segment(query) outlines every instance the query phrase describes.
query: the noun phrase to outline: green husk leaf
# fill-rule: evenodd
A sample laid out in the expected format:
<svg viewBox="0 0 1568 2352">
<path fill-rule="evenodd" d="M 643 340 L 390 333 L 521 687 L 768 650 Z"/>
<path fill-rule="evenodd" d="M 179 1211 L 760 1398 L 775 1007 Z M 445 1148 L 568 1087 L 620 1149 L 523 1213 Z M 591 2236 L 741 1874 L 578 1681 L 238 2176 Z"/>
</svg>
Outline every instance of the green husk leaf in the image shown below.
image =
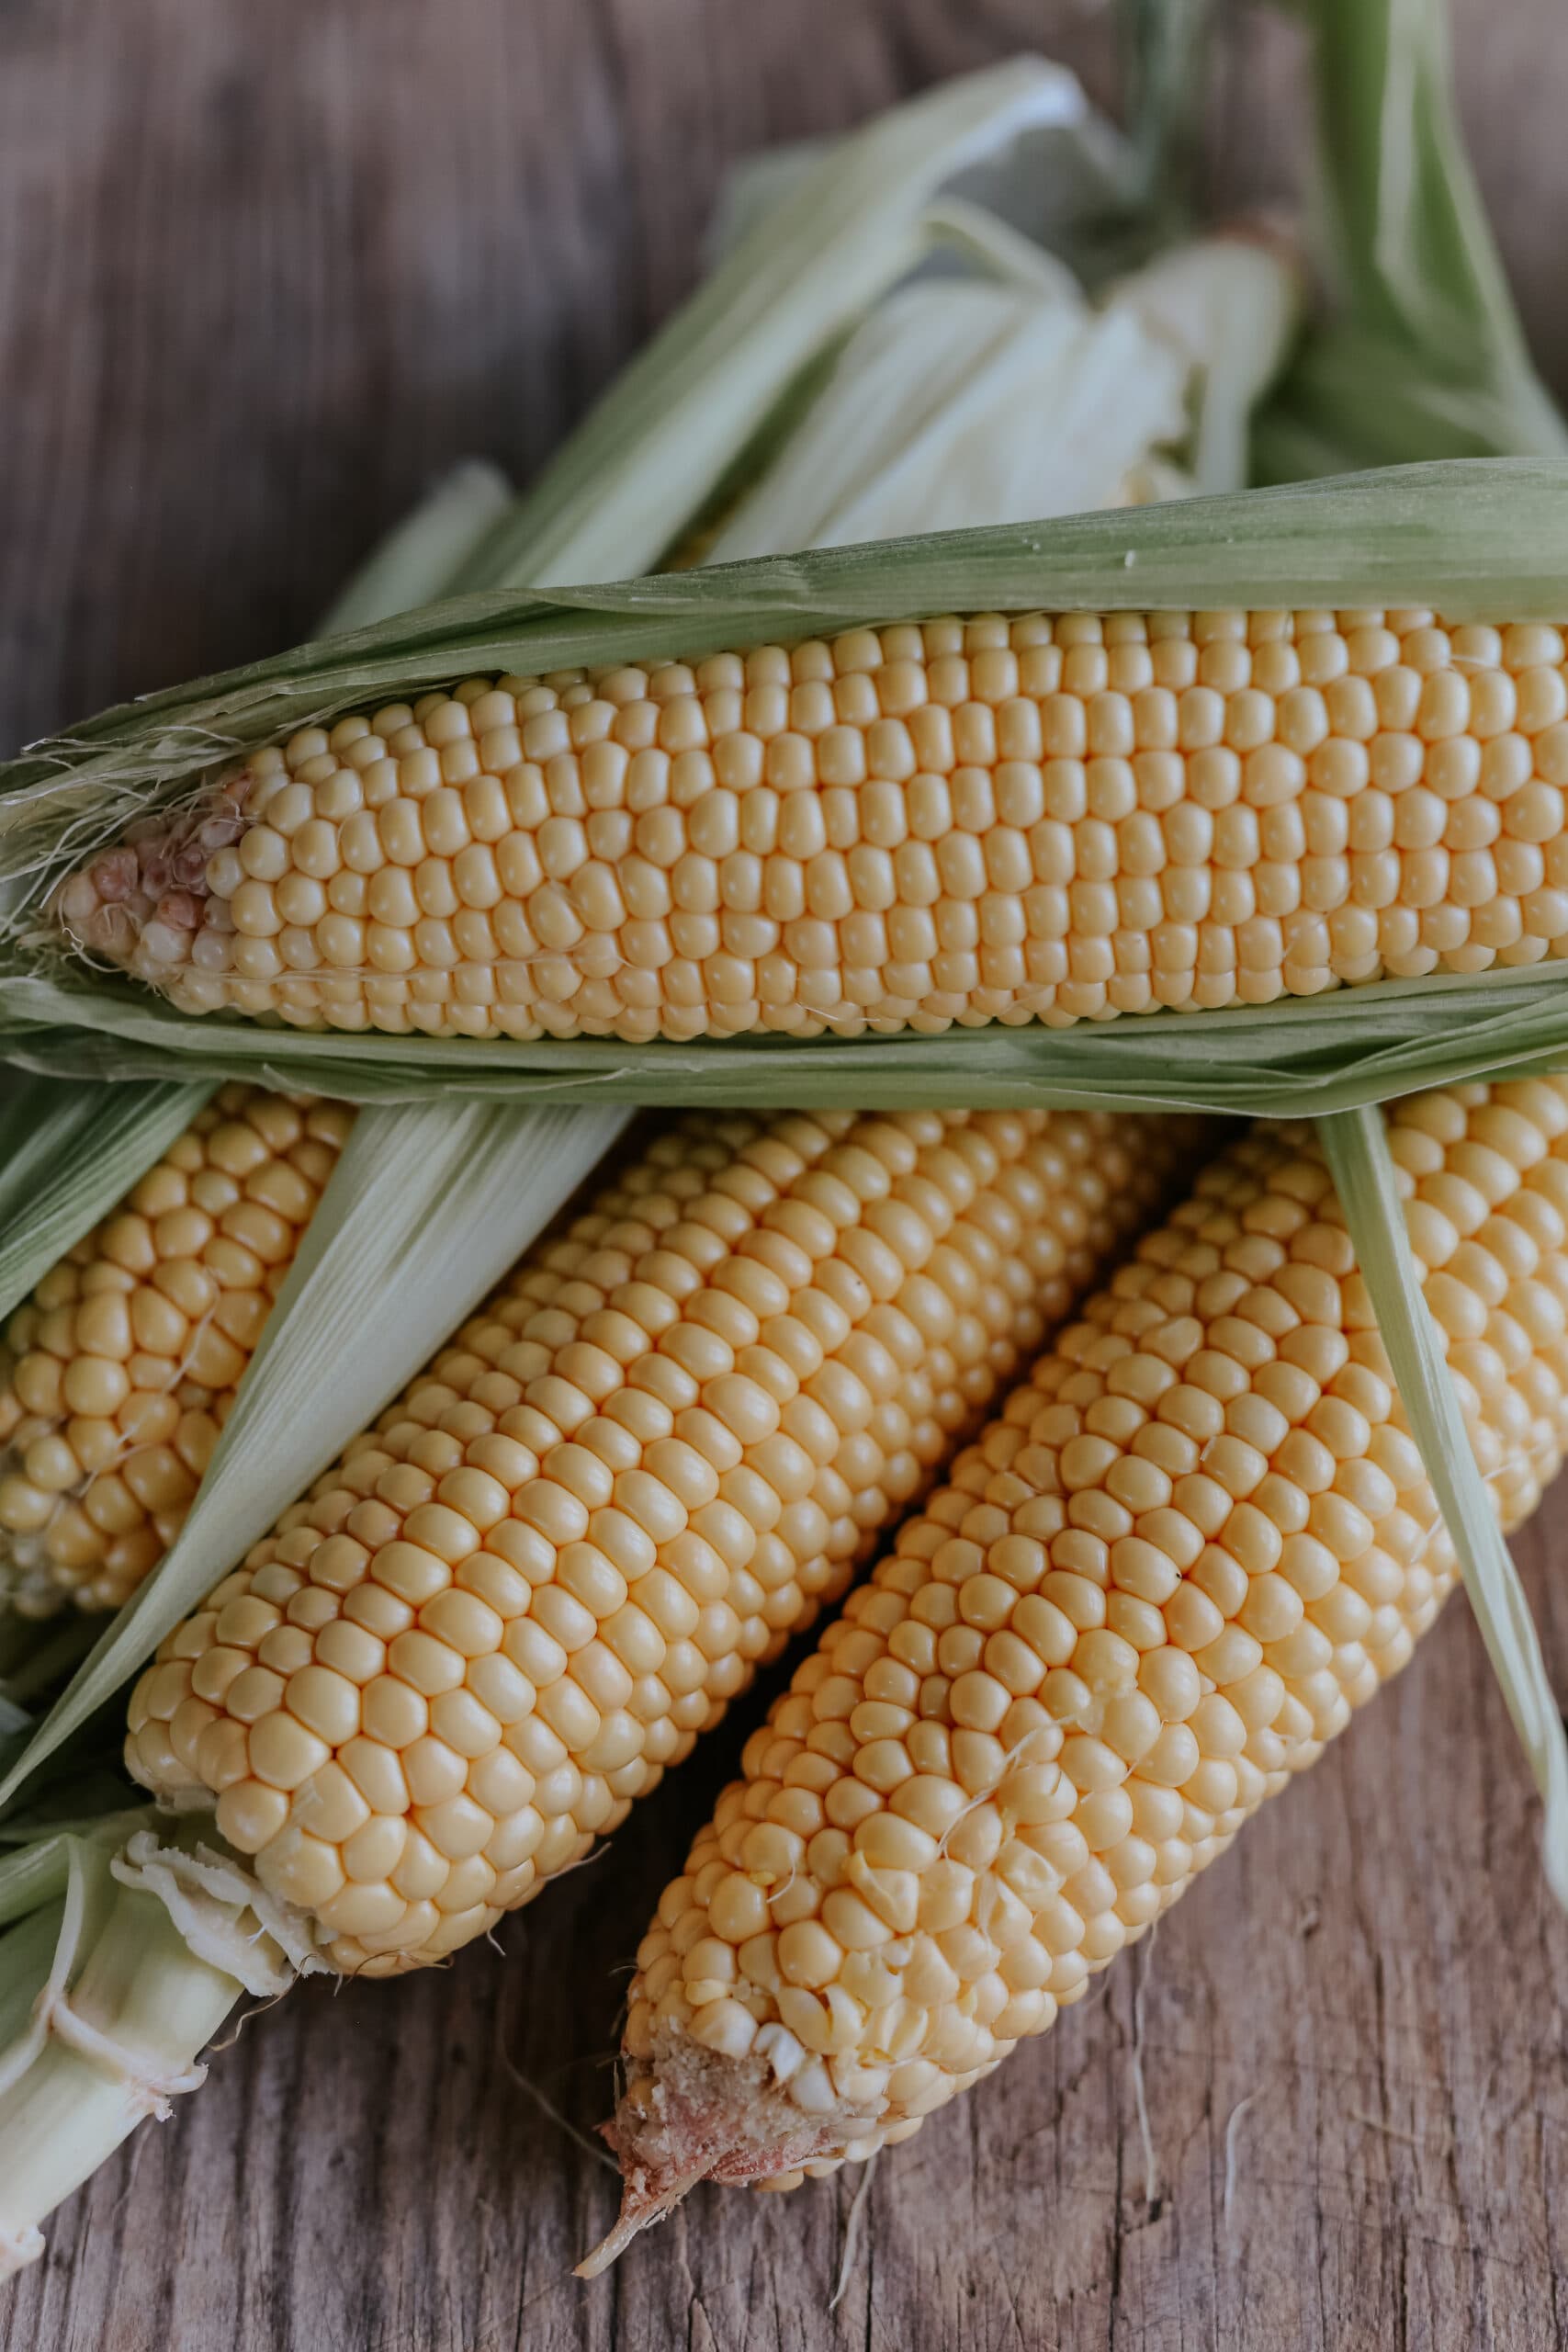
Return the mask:
<svg viewBox="0 0 1568 2352">
<path fill-rule="evenodd" d="M 1408 1237 L 1384 1124 L 1373 1108 L 1330 1116 L 1321 1124 L 1325 1153 L 1410 1428 L 1454 1548 L 1486 1650 L 1543 1801 L 1542 1854 L 1545 1874 L 1558 1903 L 1568 1908 L 1568 1742 L 1519 1579 L 1475 1459 L 1436 1321 L 1426 1304 Z"/>
<path fill-rule="evenodd" d="M 1308 334 L 1277 399 L 1260 419 L 1255 449 L 1258 478 L 1268 481 L 1410 460 L 1568 452 L 1568 427 L 1534 370 L 1469 162 L 1458 119 L 1443 0 L 1297 0 L 1313 30 L 1323 245 L 1329 283 L 1330 314 Z"/>
<path fill-rule="evenodd" d="M 42 1023 L 24 1047 L 81 1069 L 182 1067 L 243 1074 L 375 1103 L 440 1095 L 458 1100 L 750 1107 L 787 1102 L 807 1107 L 1180 1109 L 1244 1116 L 1314 1116 L 1443 1083 L 1543 1075 L 1568 1064 L 1568 972 L 1559 964 L 1381 983 L 1253 1008 L 1136 1015 L 1059 1030 L 1037 1024 L 807 1041 L 770 1038 L 622 1045 L 611 1040 L 438 1040 L 287 1032 L 220 1019 L 192 1020 L 160 1003 L 105 986 L 86 1005 L 93 1026 L 68 1025 L 84 1000 L 45 980 L 16 984 L 14 1001 L 31 1003 Z"/>
<path fill-rule="evenodd" d="M 260 1340 L 185 1526 L 161 1565 L 111 1624 L 0 1786 L 0 1806 L 146 1660 L 162 1639 L 376 1413 L 511 1265 L 613 1144 L 626 1115 L 611 1108 L 581 1112 L 501 1105 L 428 1103 L 367 1111 L 356 1121 Z"/>
</svg>

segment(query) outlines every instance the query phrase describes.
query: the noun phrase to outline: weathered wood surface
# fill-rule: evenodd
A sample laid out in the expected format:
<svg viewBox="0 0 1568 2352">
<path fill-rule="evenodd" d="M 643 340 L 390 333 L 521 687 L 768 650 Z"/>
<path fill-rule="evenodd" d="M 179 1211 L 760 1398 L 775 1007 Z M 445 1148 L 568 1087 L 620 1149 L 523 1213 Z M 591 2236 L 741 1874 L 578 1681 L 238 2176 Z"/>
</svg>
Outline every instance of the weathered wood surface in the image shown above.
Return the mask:
<svg viewBox="0 0 1568 2352">
<path fill-rule="evenodd" d="M 53 2222 L 49 2257 L 0 2303 L 5 2352 L 502 2352 L 502 2347 L 810 2347 L 1304 2352 L 1484 2346 L 1535 2352 L 1568 2338 L 1568 2090 L 1561 2007 L 1568 1935 L 1541 1895 L 1533 1806 L 1472 1627 L 1456 1605 L 1405 1677 L 1309 1779 L 1272 1806 L 1184 1906 L 1052 2035 L 881 2164 L 835 2314 L 853 2177 L 773 2200 L 708 2192 L 591 2290 L 566 2274 L 612 2211 L 611 2178 L 525 2087 L 585 2132 L 605 2110 L 619 1966 L 739 1745 L 739 1723 L 639 1815 L 612 1851 L 447 1972 L 388 1988 L 308 1989 L 250 2025 L 168 2128 L 151 2128 Z M 8 745 L 104 702 L 288 641 L 354 559 L 448 458 L 482 449 L 526 473 L 691 280 L 704 216 L 728 159 L 766 140 L 846 124 L 904 89 L 1043 39 L 1107 90 L 1111 44 L 1094 0 L 7 0 L 0 9 L 0 735 Z M 1568 165 L 1560 117 L 1568 32 L 1557 0 L 1461 0 L 1458 52 L 1484 179 L 1543 364 L 1568 386 L 1568 318 L 1560 293 Z M 1301 131 L 1290 44 L 1246 25 L 1213 125 L 1214 179 L 1226 194 L 1288 187 Z M 1568 1688 L 1562 1488 L 1521 1548 L 1560 1687 Z M 1140 2042 L 1153 2181 L 1136 2120 Z"/>
</svg>

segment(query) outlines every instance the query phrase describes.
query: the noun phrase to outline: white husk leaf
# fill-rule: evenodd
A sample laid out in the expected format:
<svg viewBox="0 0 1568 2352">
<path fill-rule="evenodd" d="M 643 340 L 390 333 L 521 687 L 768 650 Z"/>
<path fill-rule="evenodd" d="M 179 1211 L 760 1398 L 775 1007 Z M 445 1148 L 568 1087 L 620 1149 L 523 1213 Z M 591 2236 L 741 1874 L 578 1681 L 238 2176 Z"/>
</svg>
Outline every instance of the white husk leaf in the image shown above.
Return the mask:
<svg viewBox="0 0 1568 2352">
<path fill-rule="evenodd" d="M 1296 325 L 1300 293 L 1300 277 L 1284 247 L 1268 237 L 1235 234 L 1201 238 L 1168 252 L 1117 288 L 1108 309 L 1130 311 L 1152 334 L 1167 338 L 1189 367 L 1193 420 L 1180 454 L 1183 469 L 1191 492 L 1213 493 L 1243 487 L 1248 479 L 1248 447 L 1254 408 L 1276 378 Z"/>
<path fill-rule="evenodd" d="M 717 536 L 705 560 L 715 562 L 897 537 L 912 529 L 1009 522 L 1127 502 L 1127 478 L 1154 447 L 1175 445 L 1183 432 L 1186 369 L 1176 348 L 1122 309 L 1097 317 L 1076 291 L 1055 299 L 983 280 L 939 278 L 910 283 L 889 296 L 849 341 L 825 390 L 775 465 Z"/>
<path fill-rule="evenodd" d="M 316 1952 L 312 1924 L 307 1915 L 268 1893 L 235 1859 L 199 1843 L 189 1849 L 163 1842 L 155 1831 L 143 1829 L 133 1834 L 109 1862 L 111 1873 L 119 1883 L 142 1890 L 161 1903 L 194 1955 L 229 1974 L 256 1998 L 271 1998 L 288 1990 L 299 1974 L 322 1973 L 326 1965 Z"/>
<path fill-rule="evenodd" d="M 1098 311 L 1060 265 L 1027 279 L 927 275 L 892 291 L 849 339 L 826 386 L 777 459 L 706 550 L 707 562 L 900 537 L 909 532 L 1031 520 L 1205 490 L 1238 490 L 1246 480 L 1246 430 L 1254 403 L 1278 369 L 1294 318 L 1294 274 L 1277 251 L 1236 238 L 1213 238 L 1180 249 L 1122 283 Z"/>
</svg>

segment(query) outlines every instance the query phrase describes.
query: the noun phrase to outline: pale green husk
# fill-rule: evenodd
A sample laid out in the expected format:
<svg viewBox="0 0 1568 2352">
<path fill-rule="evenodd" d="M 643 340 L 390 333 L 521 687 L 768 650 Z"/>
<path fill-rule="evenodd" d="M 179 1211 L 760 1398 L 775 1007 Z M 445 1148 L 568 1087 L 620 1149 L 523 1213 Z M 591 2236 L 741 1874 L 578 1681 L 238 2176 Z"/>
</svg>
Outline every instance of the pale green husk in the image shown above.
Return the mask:
<svg viewBox="0 0 1568 2352">
<path fill-rule="evenodd" d="M 0 1861 L 0 1920 L 17 1921 L 0 1939 L 0 2279 L 42 2253 L 39 2222 L 94 2170 L 148 2113 L 167 2115 L 171 2098 L 199 2084 L 206 2070 L 194 2062 L 244 1988 L 288 1983 L 293 1962 L 267 1935 L 273 1920 L 251 1911 L 241 1875 L 214 1856 L 207 1860 L 189 1829 L 160 1849 L 146 1815 L 118 1815 L 90 1828 L 60 1832 Z M 169 1876 L 168 1862 L 218 1884 L 220 1896 L 175 1901 L 187 1915 L 183 1924 L 120 1854 L 129 1832 L 131 1854 L 144 1847 L 154 1875 Z"/>
<path fill-rule="evenodd" d="M 1558 1903 L 1568 1909 L 1568 1742 L 1524 1595 L 1491 1498 L 1477 1468 L 1438 1327 L 1423 1298 L 1383 1122 L 1373 1110 L 1362 1110 L 1327 1117 L 1321 1127 L 1325 1154 L 1409 1425 L 1457 1556 L 1471 1605 L 1543 1800 L 1542 1852 L 1546 1878 Z"/>
<path fill-rule="evenodd" d="M 1444 0 L 1296 0 L 1311 28 L 1316 107 L 1320 238 L 1332 305 L 1303 342 L 1294 367 L 1259 422 L 1255 446 L 1258 480 L 1283 480 L 1399 461 L 1510 454 L 1568 455 L 1568 427 L 1533 368 L 1458 124 Z M 1157 10 L 1165 0 L 1134 0 Z"/>
</svg>

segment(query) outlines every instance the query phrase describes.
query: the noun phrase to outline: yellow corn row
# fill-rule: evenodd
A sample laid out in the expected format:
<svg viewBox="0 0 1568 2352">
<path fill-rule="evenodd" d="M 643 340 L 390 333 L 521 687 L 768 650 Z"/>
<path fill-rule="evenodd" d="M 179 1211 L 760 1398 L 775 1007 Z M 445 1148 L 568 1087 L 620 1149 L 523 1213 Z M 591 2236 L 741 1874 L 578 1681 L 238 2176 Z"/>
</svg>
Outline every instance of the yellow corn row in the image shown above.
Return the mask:
<svg viewBox="0 0 1568 2352">
<path fill-rule="evenodd" d="M 1054 2018 L 1223 1850 L 1255 1807 L 1306 1765 L 1410 1653 L 1456 1576 L 1324 1162 L 1307 1130 L 1263 1128 L 1232 1148 L 1061 1338 L 823 1636 L 744 1752 L 744 1778 L 726 1791 L 642 1944 L 625 2037 L 628 2083 L 615 2126 L 627 2183 L 626 2221 L 607 2249 L 700 2177 L 781 2188 L 899 2139 Z M 1568 1078 L 1412 1097 L 1388 1114 L 1410 1234 L 1485 1476 L 1508 1528 L 1532 1510 L 1568 1444 Z"/>
<path fill-rule="evenodd" d="M 477 680 L 300 732 L 229 771 L 184 816 L 148 821 L 65 884 L 55 904 L 66 933 L 197 1013 L 227 1007 L 308 1026 L 508 1037 L 862 1034 L 1267 1002 L 1383 977 L 1475 971 L 1568 955 L 1568 684 L 1562 631 L 1539 625 L 1445 627 L 1429 610 L 955 616 L 641 667 Z"/>
<path fill-rule="evenodd" d="M 272 1892 L 314 1914 L 326 1957 L 340 1969 L 386 1974 L 443 1957 L 586 1852 L 850 1575 L 1147 1211 L 1195 1135 L 1190 1122 L 1041 1113 L 868 1115 L 690 1116 L 646 1148 L 561 1235 L 541 1243 L 402 1396 L 163 1646 L 130 1701 L 128 1767 L 161 1798 L 216 1802 L 217 1826 Z"/>
<path fill-rule="evenodd" d="M 62 1258 L 8 1321 L 0 1350 L 0 1591 L 19 1613 L 45 1616 L 68 1600 L 88 1611 L 118 1609 L 175 1539 L 259 1337 L 353 1121 L 349 1107 L 236 1084 L 224 1087 L 116 1209 Z"/>
</svg>

